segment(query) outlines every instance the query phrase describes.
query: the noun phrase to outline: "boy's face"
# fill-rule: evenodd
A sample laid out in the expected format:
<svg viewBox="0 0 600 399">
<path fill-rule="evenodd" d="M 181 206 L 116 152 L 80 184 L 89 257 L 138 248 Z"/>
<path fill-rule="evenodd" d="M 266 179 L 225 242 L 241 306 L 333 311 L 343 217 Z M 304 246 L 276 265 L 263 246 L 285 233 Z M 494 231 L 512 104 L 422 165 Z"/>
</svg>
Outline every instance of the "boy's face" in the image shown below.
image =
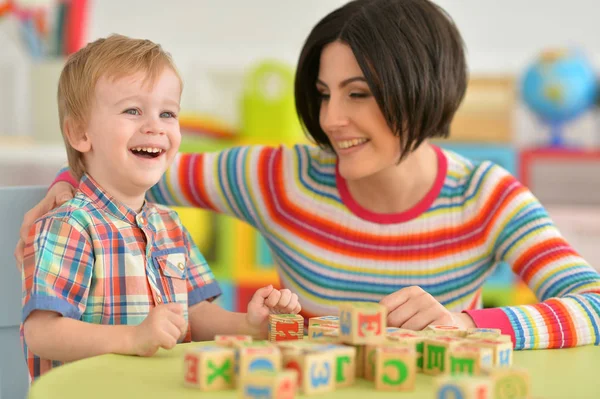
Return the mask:
<svg viewBox="0 0 600 399">
<path fill-rule="evenodd" d="M 169 166 L 178 150 L 181 139 L 179 123 L 177 117 L 180 110 L 181 85 L 177 76 L 171 68 L 165 68 L 152 85 L 145 81 L 146 74 L 141 72 L 118 79 L 100 78 L 97 83 L 87 128 L 85 132 L 89 145 L 89 151 L 84 152 L 86 171 L 108 192 L 119 199 L 124 200 L 144 194 L 146 190 L 156 184 Z"/>
</svg>

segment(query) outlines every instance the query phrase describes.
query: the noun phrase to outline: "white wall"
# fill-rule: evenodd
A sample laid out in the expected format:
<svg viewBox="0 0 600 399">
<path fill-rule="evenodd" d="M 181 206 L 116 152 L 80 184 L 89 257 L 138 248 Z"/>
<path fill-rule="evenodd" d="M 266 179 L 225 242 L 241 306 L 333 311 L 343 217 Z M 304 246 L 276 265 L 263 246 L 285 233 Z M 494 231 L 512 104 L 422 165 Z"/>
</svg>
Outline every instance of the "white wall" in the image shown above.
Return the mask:
<svg viewBox="0 0 600 399">
<path fill-rule="evenodd" d="M 236 119 L 235 107 L 240 87 L 240 72 L 253 62 L 262 58 L 276 58 L 294 65 L 304 40 L 313 25 L 327 13 L 346 2 L 345 0 L 172 0 L 165 2 L 150 0 L 95 0 L 92 7 L 88 36 L 89 41 L 114 32 L 156 40 L 172 53 L 187 82 L 182 105 L 187 109 L 214 113 L 234 123 Z M 476 74 L 519 74 L 542 48 L 570 45 L 577 45 L 586 51 L 600 70 L 600 0 L 436 0 L 456 21 L 465 38 L 471 71 Z M 25 130 L 27 114 L 6 109 L 0 116 L 15 114 L 16 119 L 9 123 L 0 121 L 0 134 L 9 134 L 16 130 Z M 8 57 L 5 49 L 14 47 L 16 32 L 7 35 L 4 22 L 0 20 L 0 68 Z M 4 88 L 9 86 L 7 80 L 0 77 L 0 97 L 6 97 Z M 30 90 L 23 81 L 21 71 L 20 93 Z M 12 103 L 10 99 L 0 100 L 0 104 Z M 12 56 L 20 63 L 19 57 Z M 8 48 L 5 43 L 12 43 Z"/>
<path fill-rule="evenodd" d="M 116 32 L 153 39 L 160 42 L 173 53 L 180 64 L 187 64 L 189 60 L 208 65 L 238 66 L 259 57 L 272 56 L 295 62 L 304 39 L 313 25 L 328 12 L 347 2 L 343 0 L 174 0 L 165 3 L 143 0 L 96 0 L 93 9 L 90 31 L 90 39 Z M 454 18 L 464 37 L 469 53 L 469 62 L 473 72 L 518 72 L 542 47 L 573 45 L 580 46 L 591 55 L 600 67 L 600 1 L 591 0 L 434 0 Z"/>
</svg>

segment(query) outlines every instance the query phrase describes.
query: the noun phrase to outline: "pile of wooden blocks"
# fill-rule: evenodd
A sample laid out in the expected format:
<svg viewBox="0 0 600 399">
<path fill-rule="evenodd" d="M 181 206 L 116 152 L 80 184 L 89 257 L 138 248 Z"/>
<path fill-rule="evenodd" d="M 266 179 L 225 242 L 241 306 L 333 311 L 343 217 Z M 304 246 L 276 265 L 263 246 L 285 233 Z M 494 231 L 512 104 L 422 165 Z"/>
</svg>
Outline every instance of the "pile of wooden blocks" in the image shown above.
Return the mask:
<svg viewBox="0 0 600 399">
<path fill-rule="evenodd" d="M 415 389 L 417 372 L 434 377 L 437 390 L 436 398 L 473 398 L 482 399 L 529 398 L 531 394 L 528 371 L 512 367 L 513 346 L 509 336 L 501 335 L 499 330 L 489 329 L 462 330 L 453 326 L 430 326 L 422 332 L 386 327 L 386 309 L 377 303 L 342 303 L 339 315 L 311 318 L 308 322 L 307 337 L 303 335 L 304 319 L 297 315 L 270 315 L 269 341 L 254 341 L 248 336 L 215 336 L 215 346 L 194 347 L 185 354 L 185 385 L 207 391 L 238 388 L 240 398 L 293 398 L 298 393 L 306 395 L 325 393 L 341 388 L 351 387 L 359 377 L 373 382 L 374 389 L 384 391 L 410 391 Z"/>
</svg>

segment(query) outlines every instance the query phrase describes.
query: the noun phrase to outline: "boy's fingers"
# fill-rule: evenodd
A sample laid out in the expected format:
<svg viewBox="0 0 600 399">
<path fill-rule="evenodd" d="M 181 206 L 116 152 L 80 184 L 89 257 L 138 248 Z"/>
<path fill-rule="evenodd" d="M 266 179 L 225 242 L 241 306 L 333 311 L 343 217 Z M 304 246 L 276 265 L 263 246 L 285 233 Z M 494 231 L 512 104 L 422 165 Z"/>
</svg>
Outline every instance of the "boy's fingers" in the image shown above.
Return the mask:
<svg viewBox="0 0 600 399">
<path fill-rule="evenodd" d="M 301 307 L 300 303 L 298 303 L 292 312 L 293 314 L 297 314 L 300 313 L 302 308 Z"/>
<path fill-rule="evenodd" d="M 183 315 L 183 308 L 181 304 L 173 302 L 163 305 L 166 308 L 173 313 L 177 314 L 178 315 Z"/>
<path fill-rule="evenodd" d="M 289 306 L 292 299 L 292 294 L 290 290 L 288 289 L 284 289 L 280 291 L 280 298 L 277 305 L 278 308 L 285 309 Z"/>
<path fill-rule="evenodd" d="M 180 334 L 179 333 L 176 328 L 172 325 L 169 325 L 173 329 L 169 331 L 163 331 L 159 338 L 160 346 L 163 348 L 168 350 L 173 348 L 177 344 L 177 340 Z"/>
<path fill-rule="evenodd" d="M 276 307 L 281 297 L 281 292 L 278 290 L 273 290 L 266 299 L 264 303 L 270 308 L 272 309 Z"/>
<path fill-rule="evenodd" d="M 263 287 L 257 290 L 254 295 L 252 299 L 259 298 L 266 299 L 272 293 L 274 289 L 272 285 L 268 285 L 270 286 Z"/>
<path fill-rule="evenodd" d="M 180 332 L 186 331 L 185 330 L 185 328 L 187 323 L 184 317 L 181 315 L 174 312 L 167 312 L 167 317 L 170 322 L 178 328 Z"/>
</svg>

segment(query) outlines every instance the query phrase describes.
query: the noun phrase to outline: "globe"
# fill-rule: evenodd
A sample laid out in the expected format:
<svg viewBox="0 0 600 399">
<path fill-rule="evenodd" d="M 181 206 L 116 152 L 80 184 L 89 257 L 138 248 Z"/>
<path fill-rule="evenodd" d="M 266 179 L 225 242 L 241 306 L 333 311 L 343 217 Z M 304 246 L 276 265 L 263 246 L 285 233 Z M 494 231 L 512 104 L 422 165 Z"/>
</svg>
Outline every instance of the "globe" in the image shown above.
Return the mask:
<svg viewBox="0 0 600 399">
<path fill-rule="evenodd" d="M 528 108 L 550 127 L 551 146 L 564 146 L 562 130 L 565 123 L 577 117 L 594 105 L 597 91 L 596 77 L 592 66 L 581 52 L 574 50 L 557 50 L 543 52 L 534 63 L 527 68 L 521 83 L 521 95 Z"/>
</svg>

